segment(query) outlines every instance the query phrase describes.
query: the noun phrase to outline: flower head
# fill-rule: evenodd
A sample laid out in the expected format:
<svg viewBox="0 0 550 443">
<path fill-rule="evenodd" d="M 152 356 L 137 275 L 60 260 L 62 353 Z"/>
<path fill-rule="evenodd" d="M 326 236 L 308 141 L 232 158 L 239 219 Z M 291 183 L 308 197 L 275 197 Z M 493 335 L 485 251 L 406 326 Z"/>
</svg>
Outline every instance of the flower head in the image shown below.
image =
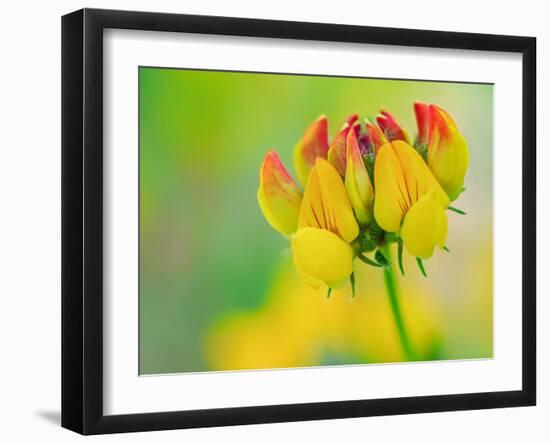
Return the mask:
<svg viewBox="0 0 550 443">
<path fill-rule="evenodd" d="M 383 111 L 377 119 L 378 126 L 366 120 L 363 128 L 356 113 L 350 116 L 329 144 L 328 139 L 328 121 L 323 115 L 309 126 L 294 151 L 294 160 L 297 174 L 305 189 L 303 194 L 273 150 L 267 154 L 260 169 L 259 204 L 264 216 L 272 227 L 290 238 L 293 261 L 296 269 L 312 287 L 318 287 L 323 283 L 330 288 L 338 287 L 349 279 L 354 285 L 353 262 L 358 257 L 367 264 L 386 268 L 392 264 L 385 254 L 388 244 L 397 241 L 401 255 L 403 247 L 418 260 L 431 258 L 435 247 L 445 248 L 448 225 L 446 211 L 450 202 L 460 194 L 468 161 L 466 144 L 454 121 L 447 112 L 436 106 L 415 103 L 418 133 L 414 147 L 410 144 L 408 135 L 389 112 Z M 374 251 L 374 256 L 371 260 L 365 255 Z M 419 260 L 419 266 L 424 274 L 423 264 Z"/>
</svg>

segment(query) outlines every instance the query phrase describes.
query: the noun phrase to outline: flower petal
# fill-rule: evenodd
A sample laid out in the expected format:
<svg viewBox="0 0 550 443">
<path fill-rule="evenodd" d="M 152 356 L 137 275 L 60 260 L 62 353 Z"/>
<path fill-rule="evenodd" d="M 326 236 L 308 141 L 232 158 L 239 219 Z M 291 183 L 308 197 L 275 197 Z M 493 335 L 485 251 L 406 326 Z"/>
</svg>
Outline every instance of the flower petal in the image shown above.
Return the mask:
<svg viewBox="0 0 550 443">
<path fill-rule="evenodd" d="M 377 126 L 373 124 L 367 119 L 365 119 L 365 123 L 367 132 L 368 142 L 369 146 L 374 153 L 378 153 L 379 149 L 384 145 L 388 143 L 388 141 L 381 129 Z"/>
<path fill-rule="evenodd" d="M 298 230 L 294 236 L 291 243 L 293 259 L 296 268 L 301 275 L 305 277 L 309 284 L 315 287 L 320 280 L 332 288 L 337 287 L 344 283 L 352 273 L 353 252 L 351 246 L 344 241 L 338 236 L 331 232 L 323 229 L 306 227 Z"/>
<path fill-rule="evenodd" d="M 437 200 L 444 209 L 449 205 L 449 198 L 433 175 L 421 156 L 412 146 L 402 141 L 392 142 L 392 147 L 398 158 L 402 168 L 406 180 L 407 188 L 407 192 L 410 198 L 411 205 L 413 204 L 422 196 L 428 192 L 433 192 Z"/>
<path fill-rule="evenodd" d="M 464 138 L 457 128 L 456 124 L 450 115 L 442 109 L 434 105 L 430 106 L 430 131 L 428 144 L 427 159 L 429 167 L 436 178 L 448 195 L 451 201 L 457 198 L 462 191 L 465 177 L 469 162 L 468 146 Z"/>
<path fill-rule="evenodd" d="M 381 147 L 376 157 L 374 177 L 375 181 L 375 190 L 374 215 L 377 223 L 387 232 L 399 232 L 402 219 L 411 204 L 407 189 L 405 177 L 400 163 L 391 145 L 389 143 Z"/>
<path fill-rule="evenodd" d="M 428 193 L 432 193 L 442 208 L 446 208 L 449 204 L 449 198 L 439 184 L 418 152 L 408 144 L 399 140 L 381 147 L 375 161 L 375 194 L 374 212 L 377 223 L 388 232 L 398 232 L 404 216 L 411 207 L 423 196 Z"/>
<path fill-rule="evenodd" d="M 418 130 L 417 143 L 422 144 L 427 144 L 428 140 L 430 125 L 430 105 L 420 102 L 414 102 L 414 108 Z"/>
<path fill-rule="evenodd" d="M 378 124 L 382 130 L 386 138 L 390 141 L 401 140 L 409 143 L 409 139 L 407 134 L 403 128 L 398 124 L 393 115 L 386 111 L 382 111 L 380 115 L 376 119 Z"/>
<path fill-rule="evenodd" d="M 268 223 L 276 230 L 286 235 L 292 234 L 296 229 L 302 198 L 302 193 L 299 189 L 294 181 L 285 168 L 275 151 L 270 151 L 266 155 L 260 169 L 260 175 L 259 179 L 260 183 L 257 196 L 260 207 Z"/>
<path fill-rule="evenodd" d="M 353 114 L 347 119 L 342 128 L 334 137 L 328 151 L 327 159 L 336 169 L 343 178 L 345 175 L 347 161 L 346 152 L 347 135 L 352 128 L 358 137 L 360 130 L 360 124 L 358 120 L 358 114 Z"/>
<path fill-rule="evenodd" d="M 327 159 L 328 141 L 328 122 L 326 116 L 322 115 L 309 126 L 305 132 L 302 138 L 297 144 L 294 149 L 294 166 L 299 179 L 302 184 L 306 183 L 309 172 L 314 165 L 317 158 Z"/>
<path fill-rule="evenodd" d="M 364 225 L 370 222 L 372 218 L 374 195 L 374 191 L 367 171 L 361 155 L 355 131 L 349 131 L 347 139 L 347 165 L 345 177 L 345 186 L 356 216 L 359 223 Z"/>
<path fill-rule="evenodd" d="M 328 160 L 336 169 L 341 176 L 345 176 L 346 164 L 346 144 L 347 136 L 350 131 L 350 125 L 346 122 L 343 127 L 334 137 L 328 151 Z"/>
<path fill-rule="evenodd" d="M 408 251 L 412 255 L 420 258 L 427 259 L 431 257 L 433 253 L 434 246 L 438 245 L 441 249 L 445 244 L 447 233 L 447 217 L 444 210 L 436 199 L 433 193 L 428 193 L 423 196 L 410 208 L 405 217 L 401 231 L 401 236 Z"/>
<path fill-rule="evenodd" d="M 357 237 L 359 229 L 342 179 L 334 167 L 327 161 L 319 158 L 309 175 L 299 216 L 298 227 L 314 227 L 329 230 L 344 240 L 349 243 Z"/>
</svg>

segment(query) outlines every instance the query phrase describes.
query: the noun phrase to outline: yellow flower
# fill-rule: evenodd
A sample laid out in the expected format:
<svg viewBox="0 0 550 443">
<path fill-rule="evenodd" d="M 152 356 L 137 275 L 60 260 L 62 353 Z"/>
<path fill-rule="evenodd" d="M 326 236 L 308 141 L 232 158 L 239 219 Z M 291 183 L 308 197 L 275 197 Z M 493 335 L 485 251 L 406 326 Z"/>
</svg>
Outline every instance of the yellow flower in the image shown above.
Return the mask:
<svg viewBox="0 0 550 443">
<path fill-rule="evenodd" d="M 374 175 L 376 193 L 374 205 L 374 216 L 379 226 L 386 231 L 395 233 L 400 232 L 404 243 L 408 251 L 414 256 L 422 258 L 428 258 L 432 255 L 434 246 L 444 247 L 446 238 L 447 220 L 445 210 L 449 204 L 449 199 L 417 151 L 405 142 L 398 140 L 381 147 L 376 158 Z"/>
<path fill-rule="evenodd" d="M 407 360 L 401 347 L 379 269 L 367 266 L 358 267 L 355 272 L 358 285 L 368 290 L 365 296 L 356 297 L 353 303 L 349 303 L 349 290 L 345 288 L 334 290 L 329 303 L 315 290 L 308 286 L 285 263 L 274 274 L 262 305 L 248 311 L 227 313 L 216 320 L 205 337 L 205 357 L 209 370 L 232 370 L 300 367 L 324 364 L 326 355 L 339 355 L 339 363 L 353 364 L 395 362 Z M 402 280 L 401 288 L 408 297 L 402 297 L 403 309 L 410 331 L 410 338 L 420 356 L 430 357 L 434 344 L 440 341 L 444 330 L 441 319 L 444 312 L 440 311 L 436 295 L 413 279 Z"/>
<path fill-rule="evenodd" d="M 436 199 L 433 192 L 421 196 L 418 200 L 408 211 L 405 216 L 401 230 L 401 236 L 408 250 L 416 257 L 427 258 L 432 256 L 434 245 L 444 248 L 447 234 L 447 218 L 444 210 Z"/>
<path fill-rule="evenodd" d="M 350 244 L 359 234 L 359 222 L 365 224 L 371 220 L 374 191 L 362 158 L 357 137 L 360 131 L 357 115 L 352 115 L 334 138 L 328 150 L 327 118 L 320 116 L 306 131 L 300 142 L 296 145 L 294 153 L 295 166 L 301 181 L 307 184 L 303 195 L 275 152 L 270 150 L 260 168 L 260 184 L 257 196 L 262 213 L 272 227 L 290 238 L 295 268 L 312 287 L 319 287 L 322 282 L 331 288 L 338 287 L 350 277 L 355 253 Z"/>
<path fill-rule="evenodd" d="M 463 190 L 464 180 L 469 161 L 468 146 L 452 117 L 443 109 L 437 106 L 417 102 L 414 106 L 418 127 L 418 136 L 417 143 L 422 144 L 427 144 L 427 162 L 430 169 L 448 195 L 451 201 L 455 200 Z"/>
<path fill-rule="evenodd" d="M 346 281 L 353 271 L 352 265 L 354 257 L 353 250 L 349 244 L 359 235 L 359 228 L 342 179 L 334 167 L 327 161 L 319 157 L 310 172 L 306 186 L 298 221 L 298 230 L 292 239 L 292 250 L 295 267 L 312 287 L 319 287 L 322 282 L 331 288 L 338 287 Z"/>
<path fill-rule="evenodd" d="M 257 194 L 258 202 L 264 216 L 270 225 L 276 230 L 287 236 L 295 232 L 302 198 L 302 193 L 294 181 L 281 162 L 276 152 L 270 151 L 266 155 L 260 169 L 260 175 L 259 179 L 260 185 Z"/>
<path fill-rule="evenodd" d="M 375 252 L 374 261 L 363 255 L 394 241 L 403 242 L 409 253 L 418 258 L 430 258 L 435 246 L 444 247 L 447 235 L 447 218 L 445 210 L 461 191 L 467 164 L 467 147 L 454 122 L 447 112 L 436 106 L 416 103 L 415 108 L 419 130 L 415 145 L 418 151 L 409 144 L 409 137 L 391 114 L 384 110 L 377 118 L 377 126 L 366 120 L 363 129 L 356 113 L 350 117 L 328 145 L 328 119 L 322 115 L 309 126 L 294 150 L 294 161 L 297 174 L 305 189 L 303 194 L 274 151 L 268 152 L 260 169 L 260 184 L 257 195 L 261 210 L 272 227 L 291 239 L 291 246 L 295 268 L 312 287 L 319 287 L 322 282 L 333 289 L 342 285 L 353 273 L 353 259 L 358 256 L 363 262 L 379 267 L 387 265 L 387 257 L 382 261 L 380 249 Z M 423 146 L 427 146 L 427 163 L 422 156 Z M 386 237 L 383 232 L 398 234 Z"/>
</svg>

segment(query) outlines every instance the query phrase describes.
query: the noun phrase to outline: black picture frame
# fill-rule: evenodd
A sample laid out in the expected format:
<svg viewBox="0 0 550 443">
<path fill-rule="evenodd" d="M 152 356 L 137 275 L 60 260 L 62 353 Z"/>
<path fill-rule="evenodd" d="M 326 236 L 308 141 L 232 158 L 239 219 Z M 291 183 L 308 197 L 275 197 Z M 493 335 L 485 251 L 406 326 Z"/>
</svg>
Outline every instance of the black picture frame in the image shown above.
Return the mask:
<svg viewBox="0 0 550 443">
<path fill-rule="evenodd" d="M 64 16 L 62 20 L 62 426 L 83 434 L 94 434 L 309 420 L 536 405 L 536 38 L 526 37 L 371 27 L 173 14 L 83 9 Z M 103 415 L 103 146 L 103 31 L 108 28 L 291 39 L 506 52 L 522 54 L 523 73 L 522 166 L 523 223 L 522 240 L 522 390 L 329 402 L 117 415 Z"/>
</svg>

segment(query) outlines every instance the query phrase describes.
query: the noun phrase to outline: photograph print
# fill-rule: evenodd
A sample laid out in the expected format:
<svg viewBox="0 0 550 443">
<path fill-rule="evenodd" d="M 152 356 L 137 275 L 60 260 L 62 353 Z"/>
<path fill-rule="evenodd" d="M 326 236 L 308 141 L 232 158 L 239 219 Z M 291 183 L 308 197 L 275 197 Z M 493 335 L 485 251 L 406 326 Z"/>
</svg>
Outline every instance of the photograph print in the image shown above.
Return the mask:
<svg viewBox="0 0 550 443">
<path fill-rule="evenodd" d="M 309 367 L 481 359 L 493 359 L 493 84 L 475 83 L 200 70 L 141 66 L 139 70 L 140 245 L 139 266 L 139 375 L 252 370 L 305 370 Z"/>
</svg>

